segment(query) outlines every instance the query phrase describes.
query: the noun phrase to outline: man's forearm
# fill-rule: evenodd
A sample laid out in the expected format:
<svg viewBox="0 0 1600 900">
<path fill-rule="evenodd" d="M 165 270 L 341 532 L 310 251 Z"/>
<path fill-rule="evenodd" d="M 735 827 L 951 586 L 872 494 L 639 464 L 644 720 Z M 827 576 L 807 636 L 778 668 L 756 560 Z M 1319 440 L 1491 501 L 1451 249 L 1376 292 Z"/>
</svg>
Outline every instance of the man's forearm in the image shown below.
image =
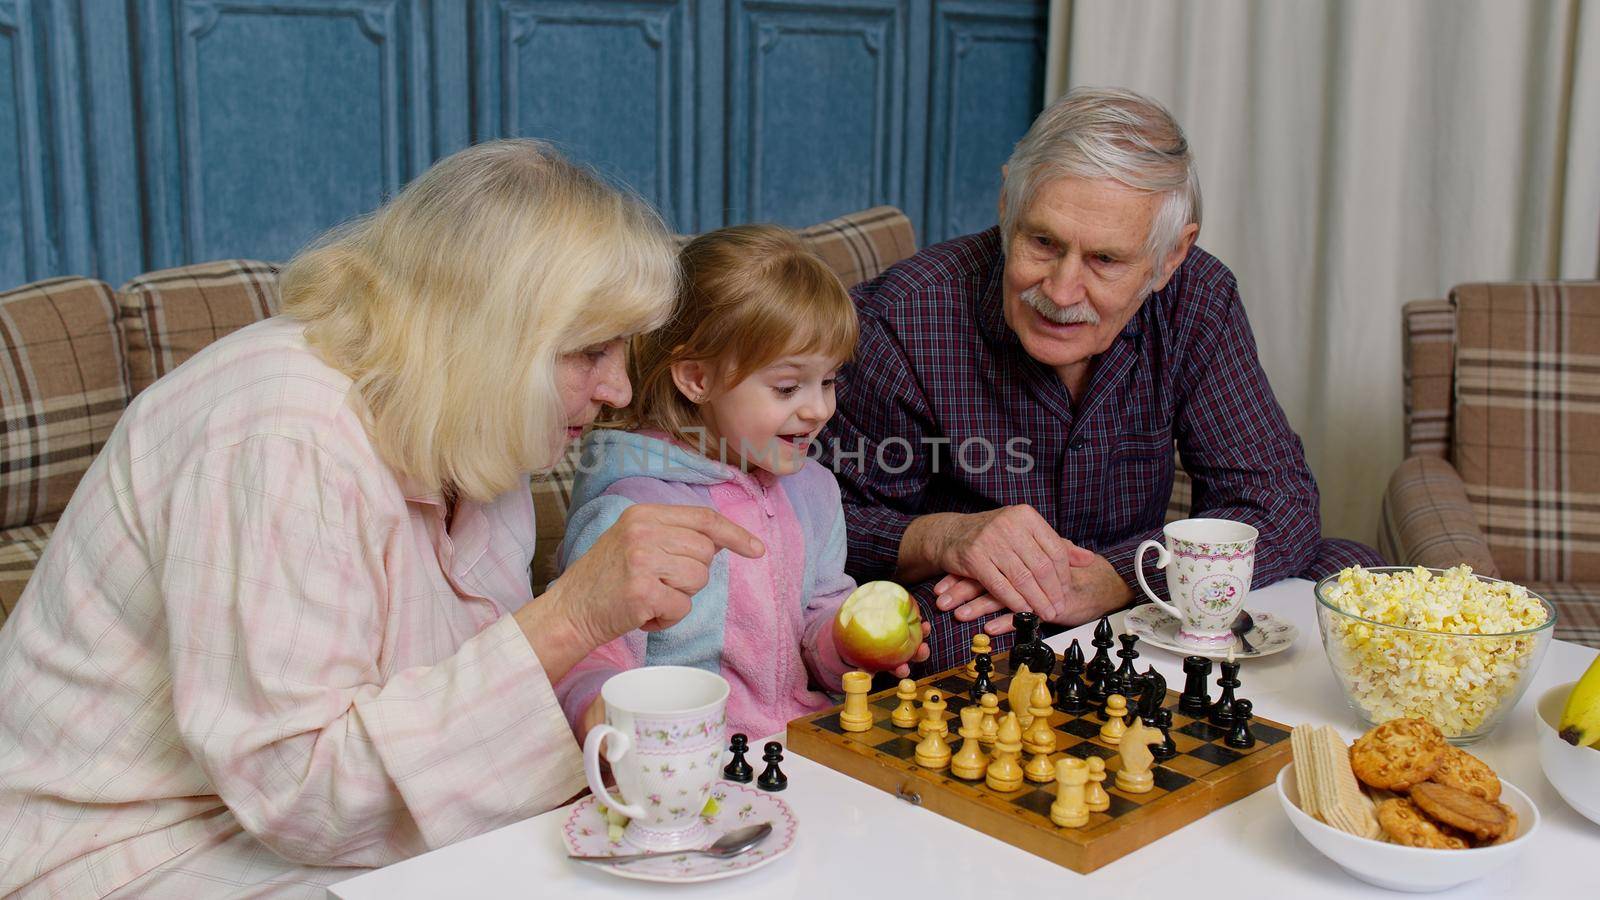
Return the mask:
<svg viewBox="0 0 1600 900">
<path fill-rule="evenodd" d="M 935 513 L 918 517 L 912 520 L 905 530 L 900 543 L 895 574 L 896 579 L 904 583 L 919 582 L 945 573 L 945 565 L 940 561 L 950 528 L 963 516 L 958 513 Z"/>
</svg>

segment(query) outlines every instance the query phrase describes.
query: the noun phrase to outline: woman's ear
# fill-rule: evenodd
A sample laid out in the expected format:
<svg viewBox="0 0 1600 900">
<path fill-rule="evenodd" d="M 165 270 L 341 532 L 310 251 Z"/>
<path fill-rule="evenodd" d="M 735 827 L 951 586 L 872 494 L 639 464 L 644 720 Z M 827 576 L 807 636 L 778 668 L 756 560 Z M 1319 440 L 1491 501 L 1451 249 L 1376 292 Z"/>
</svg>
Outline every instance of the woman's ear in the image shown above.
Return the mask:
<svg viewBox="0 0 1600 900">
<path fill-rule="evenodd" d="M 701 360 L 682 360 L 671 364 L 670 369 L 673 380 L 679 391 L 694 404 L 703 403 L 708 398 L 711 388 L 711 373 L 708 366 Z"/>
</svg>

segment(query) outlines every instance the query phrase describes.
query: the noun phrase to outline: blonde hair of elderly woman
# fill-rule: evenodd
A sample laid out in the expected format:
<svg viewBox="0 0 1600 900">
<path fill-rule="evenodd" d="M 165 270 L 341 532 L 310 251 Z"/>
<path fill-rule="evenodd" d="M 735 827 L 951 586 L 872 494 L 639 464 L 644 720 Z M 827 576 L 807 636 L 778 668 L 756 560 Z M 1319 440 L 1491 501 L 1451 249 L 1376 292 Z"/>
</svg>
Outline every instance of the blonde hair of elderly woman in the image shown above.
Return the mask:
<svg viewBox="0 0 1600 900">
<path fill-rule="evenodd" d="M 551 468 L 562 453 L 564 420 L 554 374 L 558 357 L 616 337 L 654 329 L 669 316 L 678 277 L 675 245 L 658 216 L 639 199 L 625 195 L 538 140 L 499 140 L 464 149 L 434 166 L 376 212 L 332 232 L 289 264 L 282 276 L 282 312 L 307 323 L 306 338 L 328 364 L 352 377 L 375 448 L 390 467 L 429 489 L 447 489 L 484 502 L 512 488 L 523 475 Z"/>
</svg>

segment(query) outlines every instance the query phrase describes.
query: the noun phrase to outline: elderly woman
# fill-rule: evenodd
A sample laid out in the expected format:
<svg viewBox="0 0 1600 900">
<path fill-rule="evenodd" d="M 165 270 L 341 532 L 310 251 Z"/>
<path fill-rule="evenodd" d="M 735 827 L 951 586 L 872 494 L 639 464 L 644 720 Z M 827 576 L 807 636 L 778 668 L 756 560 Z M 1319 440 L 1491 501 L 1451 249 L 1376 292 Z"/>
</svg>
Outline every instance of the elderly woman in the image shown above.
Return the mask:
<svg viewBox="0 0 1600 900">
<path fill-rule="evenodd" d="M 13 691 L 0 707 L 0 894 L 98 896 L 322 895 L 319 886 L 555 807 L 583 788 L 580 753 L 550 687 L 584 654 L 617 636 L 678 621 L 720 547 L 752 557 L 764 551 L 755 538 L 709 510 L 640 506 L 538 599 L 528 585 L 534 530 L 529 474 L 548 469 L 601 407 L 629 401 L 623 337 L 662 323 L 677 279 L 672 240 L 654 214 L 535 142 L 507 141 L 473 147 L 439 163 L 386 206 L 293 261 L 282 276 L 284 314 L 227 336 L 139 395 L 79 487 L 0 642 L 0 681 Z"/>
</svg>

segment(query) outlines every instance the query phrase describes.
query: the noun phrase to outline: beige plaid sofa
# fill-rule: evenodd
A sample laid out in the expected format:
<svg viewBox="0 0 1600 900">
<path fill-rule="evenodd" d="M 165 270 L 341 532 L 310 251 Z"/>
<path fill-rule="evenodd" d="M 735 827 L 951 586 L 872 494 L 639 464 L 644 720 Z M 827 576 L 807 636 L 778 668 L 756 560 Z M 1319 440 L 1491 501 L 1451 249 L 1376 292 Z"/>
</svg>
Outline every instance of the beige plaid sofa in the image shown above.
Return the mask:
<svg viewBox="0 0 1600 900">
<path fill-rule="evenodd" d="M 1391 562 L 1445 567 L 1466 561 L 1478 572 L 1524 584 L 1551 600 L 1558 609 L 1556 637 L 1600 647 L 1600 282 L 1527 282 L 1458 285 L 1446 300 L 1417 300 L 1403 307 L 1406 458 L 1391 478 L 1383 502 L 1378 549 Z"/>
<path fill-rule="evenodd" d="M 216 339 L 277 312 L 277 266 L 248 260 L 227 260 L 144 274 L 115 291 L 102 281 L 73 277 L 50 279 L 0 293 L 0 342 L 6 352 L 0 363 L 0 563 L 0 624 L 12 612 L 70 496 L 133 396 Z M 911 223 L 897 208 L 877 207 L 802 229 L 801 234 L 848 286 L 869 279 L 917 250 Z M 538 591 L 553 575 L 554 552 L 562 537 L 572 471 L 565 466 L 533 485 L 539 533 L 532 578 Z"/>
</svg>

